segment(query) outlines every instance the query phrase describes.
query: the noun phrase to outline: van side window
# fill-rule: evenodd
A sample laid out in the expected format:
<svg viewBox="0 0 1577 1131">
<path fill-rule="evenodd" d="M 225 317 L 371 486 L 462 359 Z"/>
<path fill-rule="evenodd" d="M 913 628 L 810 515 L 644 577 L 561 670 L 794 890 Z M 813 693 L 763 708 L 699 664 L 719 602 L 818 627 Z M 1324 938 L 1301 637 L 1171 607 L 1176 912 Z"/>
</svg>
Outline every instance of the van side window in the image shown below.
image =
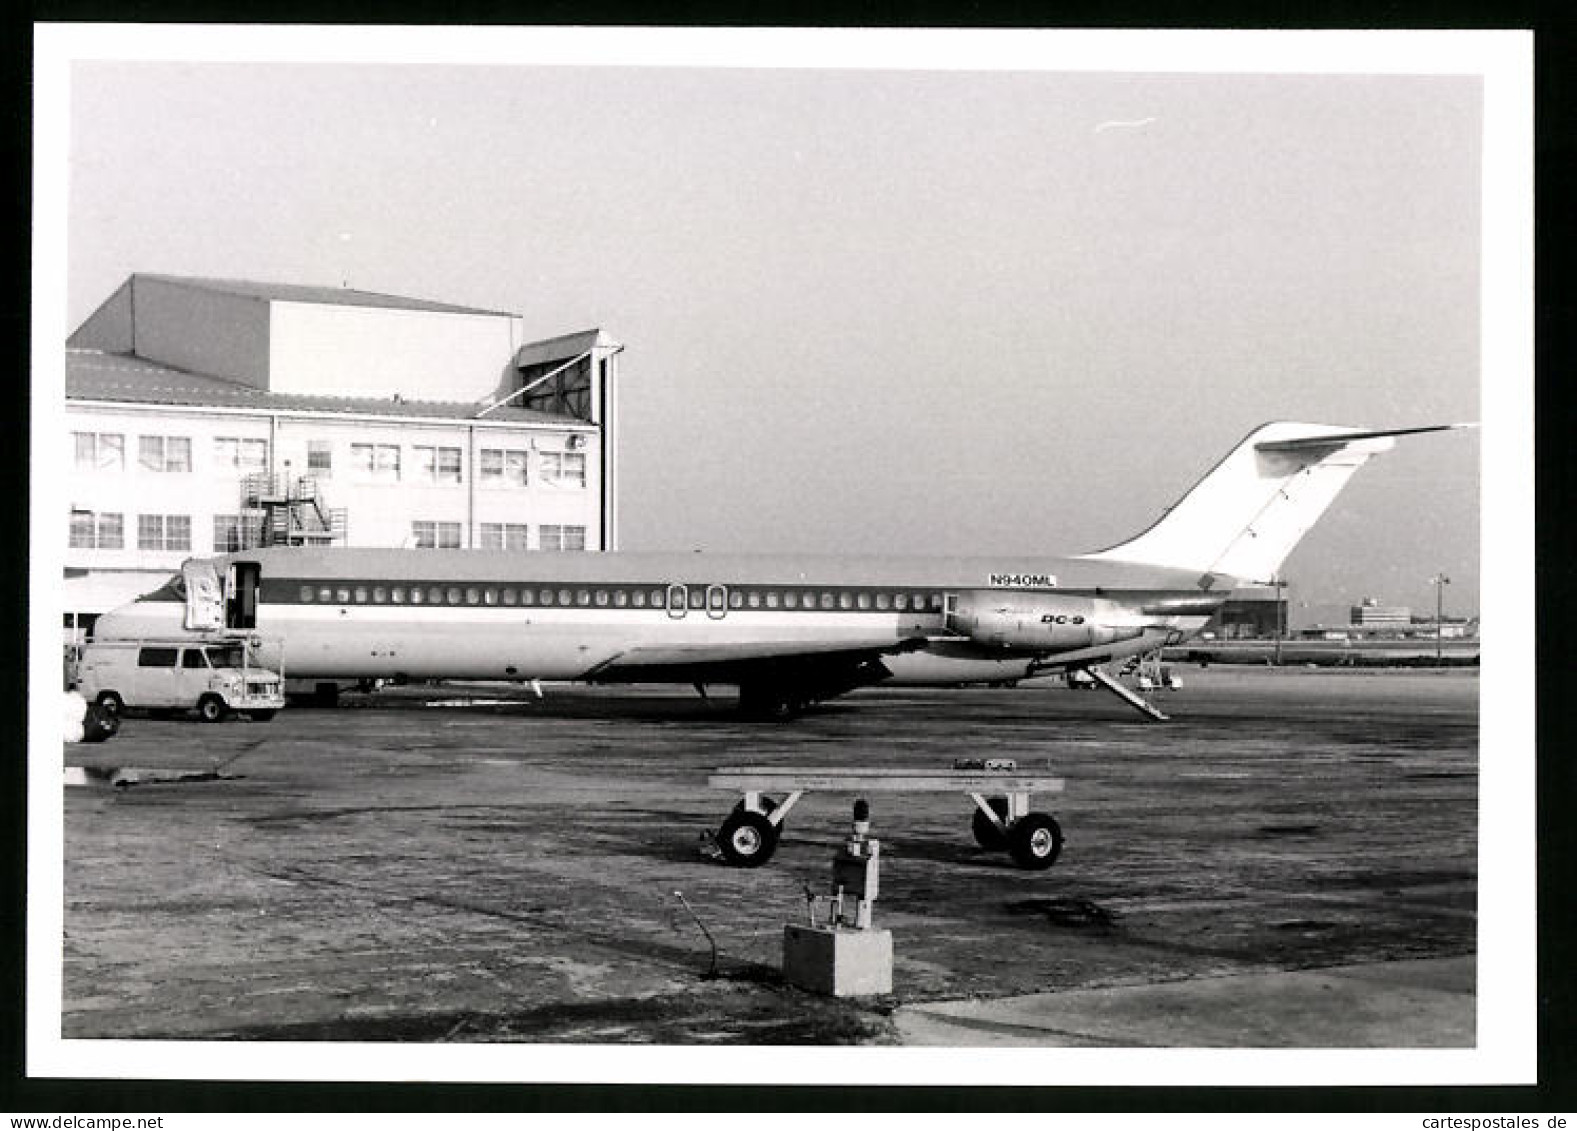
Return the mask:
<svg viewBox="0 0 1577 1131">
<path fill-rule="evenodd" d="M 203 651 L 199 648 L 188 648 L 183 650 L 181 664 L 182 669 L 203 669 L 208 666 L 205 659 Z"/>
<path fill-rule="evenodd" d="M 138 661 L 138 667 L 165 667 L 172 668 L 176 666 L 177 648 L 153 647 L 144 647 L 139 650 Z"/>
</svg>

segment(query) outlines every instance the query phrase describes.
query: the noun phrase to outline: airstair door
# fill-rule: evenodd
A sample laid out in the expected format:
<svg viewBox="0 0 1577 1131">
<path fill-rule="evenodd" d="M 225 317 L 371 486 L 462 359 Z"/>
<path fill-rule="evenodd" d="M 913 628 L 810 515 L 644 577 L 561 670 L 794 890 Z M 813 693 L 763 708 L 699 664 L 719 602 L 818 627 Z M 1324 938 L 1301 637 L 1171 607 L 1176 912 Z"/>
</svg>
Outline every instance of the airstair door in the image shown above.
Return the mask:
<svg viewBox="0 0 1577 1131">
<path fill-rule="evenodd" d="M 214 562 L 204 559 L 190 559 L 183 563 L 181 569 L 186 597 L 185 628 L 190 631 L 206 632 L 219 629 L 224 623 L 224 607 L 221 584 Z"/>
</svg>

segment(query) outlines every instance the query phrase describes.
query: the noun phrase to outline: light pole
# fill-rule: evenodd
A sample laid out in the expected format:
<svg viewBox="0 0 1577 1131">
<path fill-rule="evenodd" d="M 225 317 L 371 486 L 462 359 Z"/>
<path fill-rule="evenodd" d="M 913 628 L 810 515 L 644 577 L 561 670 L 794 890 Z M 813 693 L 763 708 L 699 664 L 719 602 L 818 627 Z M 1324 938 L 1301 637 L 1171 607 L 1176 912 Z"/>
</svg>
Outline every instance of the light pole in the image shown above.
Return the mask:
<svg viewBox="0 0 1577 1131">
<path fill-rule="evenodd" d="M 1430 579 L 1429 583 L 1435 586 L 1437 591 L 1436 628 L 1436 667 L 1441 666 L 1443 662 L 1443 632 L 1443 596 L 1444 586 L 1450 584 L 1450 578 L 1443 573 L 1439 573 Z"/>
</svg>

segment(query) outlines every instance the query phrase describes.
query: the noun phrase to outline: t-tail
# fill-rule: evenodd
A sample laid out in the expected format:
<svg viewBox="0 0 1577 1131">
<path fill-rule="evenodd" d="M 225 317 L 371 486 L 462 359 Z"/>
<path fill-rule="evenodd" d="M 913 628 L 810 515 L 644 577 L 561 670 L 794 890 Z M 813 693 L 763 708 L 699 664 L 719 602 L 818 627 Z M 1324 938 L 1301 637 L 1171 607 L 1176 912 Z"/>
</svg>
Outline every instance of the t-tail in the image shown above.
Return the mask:
<svg viewBox="0 0 1577 1131">
<path fill-rule="evenodd" d="M 1391 449 L 1397 436 L 1470 427 L 1460 424 L 1378 430 L 1284 421 L 1264 424 L 1245 439 L 1148 530 L 1118 545 L 1082 556 L 1088 559 L 1128 562 L 1199 571 L 1203 578 L 1230 578 L 1242 584 L 1270 584 L 1286 559 L 1352 476 L 1372 455 Z"/>
</svg>

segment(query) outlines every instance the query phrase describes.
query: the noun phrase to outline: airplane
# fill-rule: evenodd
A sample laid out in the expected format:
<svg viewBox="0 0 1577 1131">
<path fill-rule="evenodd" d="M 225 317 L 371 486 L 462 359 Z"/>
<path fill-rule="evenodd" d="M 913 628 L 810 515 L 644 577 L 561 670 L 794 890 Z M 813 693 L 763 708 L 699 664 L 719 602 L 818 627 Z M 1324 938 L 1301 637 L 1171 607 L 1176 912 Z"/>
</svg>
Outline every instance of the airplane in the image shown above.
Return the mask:
<svg viewBox="0 0 1577 1131">
<path fill-rule="evenodd" d="M 296 678 L 343 681 L 434 679 L 738 685 L 743 713 L 780 720 L 859 687 L 883 683 L 989 683 L 1056 673 L 1085 673 L 1150 718 L 1167 716 L 1100 666 L 1184 641 L 1199 632 L 1238 586 L 1267 584 L 1357 469 L 1401 436 L 1472 426 L 1442 425 L 1381 430 L 1281 421 L 1263 425 L 1247 436 L 1151 527 L 1116 546 L 1065 558 L 930 558 L 615 552 L 578 554 L 469 550 L 270 547 L 187 561 L 163 586 L 100 617 L 93 639 L 161 639 L 237 634 L 259 640 L 261 661 Z"/>
</svg>

